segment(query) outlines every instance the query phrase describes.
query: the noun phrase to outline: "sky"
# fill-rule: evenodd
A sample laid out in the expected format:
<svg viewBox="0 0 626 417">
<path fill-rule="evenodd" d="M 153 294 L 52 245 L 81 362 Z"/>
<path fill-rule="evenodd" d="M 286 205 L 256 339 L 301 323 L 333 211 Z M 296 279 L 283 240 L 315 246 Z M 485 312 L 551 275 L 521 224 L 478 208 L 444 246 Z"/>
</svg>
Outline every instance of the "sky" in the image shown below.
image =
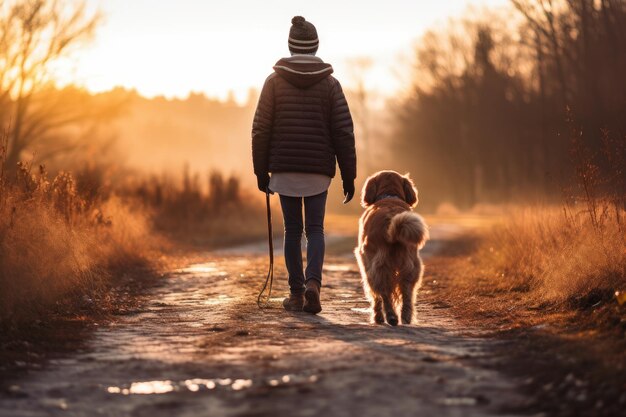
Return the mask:
<svg viewBox="0 0 626 417">
<path fill-rule="evenodd" d="M 208 96 L 225 99 L 231 90 L 238 101 L 245 101 L 250 88 L 260 88 L 276 60 L 288 55 L 287 39 L 292 17 L 300 14 L 316 26 L 320 40 L 318 56 L 333 65 L 336 77 L 349 86 L 354 77 L 354 58 L 369 57 L 374 62 L 365 79 L 366 87 L 388 97 L 401 90 L 406 80 L 414 44 L 427 29 L 443 25 L 449 17 L 460 16 L 468 7 L 505 6 L 508 0 L 209 0 L 86 0 L 92 10 L 98 8 L 105 17 L 91 43 L 73 55 L 59 75 L 61 82 L 73 82 L 95 92 L 105 91 L 118 86 L 135 89 L 145 96 L 185 97 L 191 92 L 202 92 Z"/>
</svg>

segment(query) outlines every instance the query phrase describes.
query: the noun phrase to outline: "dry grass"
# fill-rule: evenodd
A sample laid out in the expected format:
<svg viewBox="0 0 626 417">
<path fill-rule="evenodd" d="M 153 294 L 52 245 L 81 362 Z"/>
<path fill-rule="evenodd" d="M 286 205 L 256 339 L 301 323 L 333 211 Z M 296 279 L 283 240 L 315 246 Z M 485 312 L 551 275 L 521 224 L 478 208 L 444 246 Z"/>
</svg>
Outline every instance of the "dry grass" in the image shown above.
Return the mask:
<svg viewBox="0 0 626 417">
<path fill-rule="evenodd" d="M 479 249 L 477 258 L 483 270 L 514 286 L 525 285 L 543 300 L 558 302 L 583 298 L 594 292 L 610 293 L 626 289 L 626 236 L 622 223 L 626 213 L 606 211 L 599 225 L 594 225 L 590 217 L 584 213 L 572 216 L 568 211 L 557 208 L 528 208 L 514 211 L 507 219 L 487 233 Z"/>
<path fill-rule="evenodd" d="M 508 285 L 512 288 L 526 288 L 529 295 L 545 302 L 563 303 L 567 301 L 576 306 L 594 305 L 612 297 L 616 291 L 626 291 L 626 137 L 602 131 L 603 139 L 598 149 L 592 149 L 583 143 L 583 131 L 570 121 L 570 154 L 574 175 L 572 184 L 564 190 L 564 201 L 562 207 L 535 207 L 512 210 L 503 222 L 483 237 L 475 261 L 481 271 L 494 279 L 494 286 Z"/>
<path fill-rule="evenodd" d="M 52 307 L 67 301 L 89 299 L 90 294 L 96 293 L 105 287 L 110 279 L 114 269 L 146 264 L 146 253 L 150 245 L 148 224 L 145 217 L 131 210 L 118 199 L 110 199 L 104 202 L 87 200 L 78 195 L 73 177 L 67 173 L 60 173 L 51 181 L 42 167 L 36 175 L 26 166 L 21 164 L 14 178 L 7 179 L 6 174 L 0 183 L 0 319 L 7 321 L 19 321 L 35 317 Z"/>
<path fill-rule="evenodd" d="M 192 175 L 185 168 L 182 178 L 178 180 L 166 175 L 134 179 L 120 191 L 125 197 L 139 203 L 150 215 L 156 230 L 181 243 L 212 247 L 223 246 L 265 237 L 266 232 L 265 213 L 261 193 L 250 194 L 247 190 L 241 190 L 239 179 L 234 176 L 226 177 L 218 172 L 211 173 L 205 179 L 197 174 Z"/>
<path fill-rule="evenodd" d="M 595 229 L 589 217 L 584 215 L 572 217 L 556 206 L 511 209 L 509 214 L 491 227 L 480 229 L 451 241 L 434 257 L 427 260 L 425 280 L 422 296 L 451 310 L 456 317 L 472 325 L 497 331 L 509 331 L 541 329 L 558 337 L 588 338 L 592 335 L 613 340 L 625 340 L 626 324 L 624 305 L 619 305 L 614 292 L 626 290 L 626 237 L 615 218 L 607 215 L 600 229 Z"/>
<path fill-rule="evenodd" d="M 543 300 L 559 302 L 568 301 L 584 305 L 591 301 L 597 304 L 601 299 L 611 297 L 614 291 L 626 291 L 626 136 L 613 135 L 606 131 L 602 132 L 603 140 L 598 149 L 593 149 L 583 143 L 583 131 L 570 120 L 570 155 L 574 174 L 572 185 L 564 190 L 564 205 L 559 208 L 531 208 L 512 212 L 508 219 L 485 238 L 486 245 L 479 250 L 479 257 L 489 263 L 493 271 L 499 273 L 503 279 L 511 279 L 529 287 Z"/>
</svg>

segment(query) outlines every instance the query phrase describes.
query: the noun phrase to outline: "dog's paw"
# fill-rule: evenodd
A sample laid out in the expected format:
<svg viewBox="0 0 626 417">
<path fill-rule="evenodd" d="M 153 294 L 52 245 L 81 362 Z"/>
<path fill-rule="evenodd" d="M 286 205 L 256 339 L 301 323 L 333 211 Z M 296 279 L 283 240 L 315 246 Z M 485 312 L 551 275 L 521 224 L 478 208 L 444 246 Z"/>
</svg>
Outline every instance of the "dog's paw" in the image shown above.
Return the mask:
<svg viewBox="0 0 626 417">
<path fill-rule="evenodd" d="M 385 322 L 384 316 L 381 314 L 373 314 L 371 320 L 372 323 L 375 324 L 384 324 Z"/>
<path fill-rule="evenodd" d="M 387 314 L 387 322 L 392 326 L 397 326 L 398 324 L 398 318 L 396 314 Z"/>
<path fill-rule="evenodd" d="M 414 319 L 412 314 L 403 314 L 402 317 L 402 324 L 407 325 L 411 324 L 412 323 Z"/>
</svg>

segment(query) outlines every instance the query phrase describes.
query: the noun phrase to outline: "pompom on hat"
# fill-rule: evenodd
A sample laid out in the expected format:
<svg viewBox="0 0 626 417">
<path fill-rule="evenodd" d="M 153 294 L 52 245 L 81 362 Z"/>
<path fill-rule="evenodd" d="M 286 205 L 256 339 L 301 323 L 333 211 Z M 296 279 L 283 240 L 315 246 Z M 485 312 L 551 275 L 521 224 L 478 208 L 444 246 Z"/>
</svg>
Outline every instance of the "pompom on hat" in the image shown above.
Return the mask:
<svg viewBox="0 0 626 417">
<path fill-rule="evenodd" d="M 292 25 L 289 32 L 288 45 L 289 49 L 292 54 L 310 54 L 314 55 L 317 51 L 319 46 L 319 40 L 315 26 L 311 23 L 305 20 L 305 18 L 301 16 L 296 16 L 291 19 Z"/>
</svg>

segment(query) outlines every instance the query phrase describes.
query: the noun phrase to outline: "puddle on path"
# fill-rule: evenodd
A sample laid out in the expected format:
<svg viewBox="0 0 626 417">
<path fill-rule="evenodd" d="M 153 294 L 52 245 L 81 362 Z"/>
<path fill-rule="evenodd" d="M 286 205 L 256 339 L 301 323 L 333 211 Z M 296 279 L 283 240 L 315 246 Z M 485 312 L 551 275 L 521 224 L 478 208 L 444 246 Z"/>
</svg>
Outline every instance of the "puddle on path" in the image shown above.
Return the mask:
<svg viewBox="0 0 626 417">
<path fill-rule="evenodd" d="M 185 274 L 211 274 L 216 272 L 220 272 L 215 263 L 207 263 L 195 264 L 188 266 L 188 267 L 173 271 L 174 273 Z"/>
<path fill-rule="evenodd" d="M 107 386 L 105 391 L 111 394 L 130 395 L 156 395 L 182 391 L 199 392 L 210 390 L 229 389 L 233 391 L 239 391 L 251 388 L 254 384 L 275 387 L 286 386 L 290 384 L 297 385 L 316 383 L 320 377 L 314 374 L 287 374 L 279 376 L 261 379 L 255 383 L 252 379 L 230 378 L 194 378 L 177 381 L 167 380 L 139 381 L 119 386 Z"/>
<path fill-rule="evenodd" d="M 153 381 L 133 382 L 126 386 L 111 386 L 107 387 L 107 392 L 112 394 L 131 395 L 140 395 L 165 394 L 176 391 L 186 390 L 192 392 L 199 392 L 203 390 L 212 390 L 222 385 L 236 391 L 252 387 L 252 379 L 241 379 L 221 378 L 209 379 L 195 378 L 180 381 L 160 380 Z"/>
</svg>

